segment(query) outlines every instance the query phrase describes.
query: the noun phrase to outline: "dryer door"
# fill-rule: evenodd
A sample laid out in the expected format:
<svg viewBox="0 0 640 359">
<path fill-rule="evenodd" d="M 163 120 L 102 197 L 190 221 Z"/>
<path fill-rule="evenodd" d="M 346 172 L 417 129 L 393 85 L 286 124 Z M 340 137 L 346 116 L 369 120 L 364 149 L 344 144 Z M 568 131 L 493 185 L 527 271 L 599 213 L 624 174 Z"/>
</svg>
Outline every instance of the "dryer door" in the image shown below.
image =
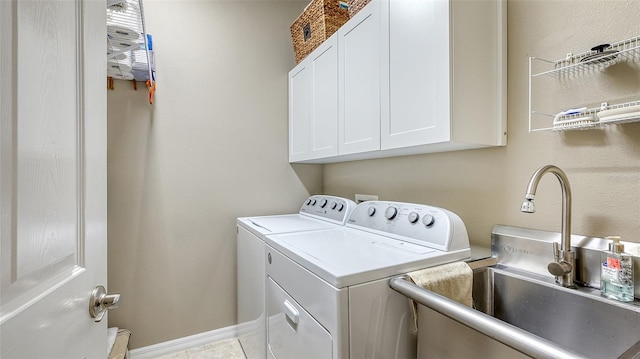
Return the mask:
<svg viewBox="0 0 640 359">
<path fill-rule="evenodd" d="M 312 359 L 323 359 L 332 358 L 332 339 L 329 333 L 270 277 L 267 278 L 267 338 L 270 357 L 281 359 L 297 359 L 301 358 Z"/>
</svg>

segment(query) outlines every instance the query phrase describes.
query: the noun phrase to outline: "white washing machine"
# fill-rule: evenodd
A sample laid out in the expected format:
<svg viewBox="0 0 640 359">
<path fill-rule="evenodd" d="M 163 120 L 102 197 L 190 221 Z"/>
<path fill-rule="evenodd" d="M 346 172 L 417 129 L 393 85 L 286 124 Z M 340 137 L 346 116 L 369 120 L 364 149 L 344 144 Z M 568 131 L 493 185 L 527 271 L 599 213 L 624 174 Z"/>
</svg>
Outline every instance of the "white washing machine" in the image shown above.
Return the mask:
<svg viewBox="0 0 640 359">
<path fill-rule="evenodd" d="M 412 317 L 408 299 L 390 288 L 389 281 L 391 277 L 432 266 L 469 258 L 470 252 L 466 229 L 461 219 L 453 213 L 440 208 L 417 204 L 377 201 L 360 203 L 352 212 L 345 227 L 308 232 L 266 235 L 267 279 L 267 357 L 281 359 L 323 359 L 416 358 L 416 335 L 411 331 Z"/>
<path fill-rule="evenodd" d="M 327 229 L 344 226 L 346 220 L 351 211 L 355 208 L 355 203 L 348 199 L 338 197 L 321 195 L 315 195 L 308 198 L 303 204 L 298 214 L 237 218 L 237 301 L 238 337 L 248 359 L 264 359 L 266 355 L 265 282 L 264 237 L 268 234 L 297 232 Z"/>
</svg>

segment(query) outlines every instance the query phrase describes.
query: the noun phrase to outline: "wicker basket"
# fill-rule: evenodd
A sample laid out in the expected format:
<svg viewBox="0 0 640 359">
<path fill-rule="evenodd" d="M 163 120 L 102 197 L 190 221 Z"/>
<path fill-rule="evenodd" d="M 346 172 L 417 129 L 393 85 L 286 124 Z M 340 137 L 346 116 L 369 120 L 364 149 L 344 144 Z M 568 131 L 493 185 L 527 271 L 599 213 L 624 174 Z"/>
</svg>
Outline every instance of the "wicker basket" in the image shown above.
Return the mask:
<svg viewBox="0 0 640 359">
<path fill-rule="evenodd" d="M 356 13 L 366 6 L 371 0 L 348 0 L 348 5 L 349 17 L 353 17 Z"/>
<path fill-rule="evenodd" d="M 299 17 L 295 20 L 291 26 L 291 32 L 296 62 L 298 63 L 335 32 L 349 19 L 349 12 L 345 6 L 341 5 L 341 1 L 335 0 L 312 0 Z"/>
</svg>

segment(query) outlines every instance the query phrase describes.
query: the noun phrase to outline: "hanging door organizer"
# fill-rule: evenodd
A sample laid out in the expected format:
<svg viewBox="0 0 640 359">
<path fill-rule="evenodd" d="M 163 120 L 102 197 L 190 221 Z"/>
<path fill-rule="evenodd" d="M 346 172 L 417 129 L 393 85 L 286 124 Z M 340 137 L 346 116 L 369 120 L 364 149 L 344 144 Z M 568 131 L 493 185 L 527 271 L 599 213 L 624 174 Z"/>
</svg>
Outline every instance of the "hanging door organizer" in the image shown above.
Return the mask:
<svg viewBox="0 0 640 359">
<path fill-rule="evenodd" d="M 597 46 L 588 51 L 576 55 L 569 53 L 565 58 L 555 61 L 534 57 L 529 57 L 529 132 L 544 131 L 552 130 L 557 131 L 598 128 L 607 125 L 640 121 L 640 90 L 628 95 L 630 100 L 617 103 L 608 103 L 606 99 L 599 99 L 601 102 L 589 102 L 583 107 L 568 108 L 577 104 L 562 103 L 562 95 L 548 89 L 561 83 L 560 89 L 575 96 L 579 91 L 568 91 L 569 84 L 579 82 L 588 83 L 590 77 L 613 65 L 624 62 L 640 71 L 640 36 L 621 41 L 611 44 L 605 44 Z M 540 111 L 533 108 L 541 97 L 555 97 L 546 101 L 553 102 L 560 101 L 555 106 L 547 104 L 547 107 L 567 106 L 560 110 Z M 587 86 L 594 86 L 593 82 Z"/>
<path fill-rule="evenodd" d="M 109 88 L 113 90 L 113 79 L 132 80 L 135 89 L 137 81 L 145 82 L 149 92 L 149 102 L 153 104 L 153 97 L 155 89 L 155 75 L 153 53 L 153 46 L 151 36 L 147 34 L 145 26 L 144 11 L 142 0 L 107 0 L 107 83 Z"/>
</svg>

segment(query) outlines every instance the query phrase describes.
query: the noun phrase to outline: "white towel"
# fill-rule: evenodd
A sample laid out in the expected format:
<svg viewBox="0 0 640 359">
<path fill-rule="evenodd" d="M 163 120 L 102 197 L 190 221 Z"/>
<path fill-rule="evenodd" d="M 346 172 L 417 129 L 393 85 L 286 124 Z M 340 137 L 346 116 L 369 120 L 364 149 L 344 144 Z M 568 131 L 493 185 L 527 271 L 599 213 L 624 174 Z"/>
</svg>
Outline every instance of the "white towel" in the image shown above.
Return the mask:
<svg viewBox="0 0 640 359">
<path fill-rule="evenodd" d="M 414 283 L 421 287 L 470 307 L 472 307 L 473 270 L 464 262 L 455 262 L 408 273 Z M 418 328 L 417 319 L 417 303 L 412 301 L 413 314 L 414 320 L 414 329 L 417 333 Z"/>
</svg>

